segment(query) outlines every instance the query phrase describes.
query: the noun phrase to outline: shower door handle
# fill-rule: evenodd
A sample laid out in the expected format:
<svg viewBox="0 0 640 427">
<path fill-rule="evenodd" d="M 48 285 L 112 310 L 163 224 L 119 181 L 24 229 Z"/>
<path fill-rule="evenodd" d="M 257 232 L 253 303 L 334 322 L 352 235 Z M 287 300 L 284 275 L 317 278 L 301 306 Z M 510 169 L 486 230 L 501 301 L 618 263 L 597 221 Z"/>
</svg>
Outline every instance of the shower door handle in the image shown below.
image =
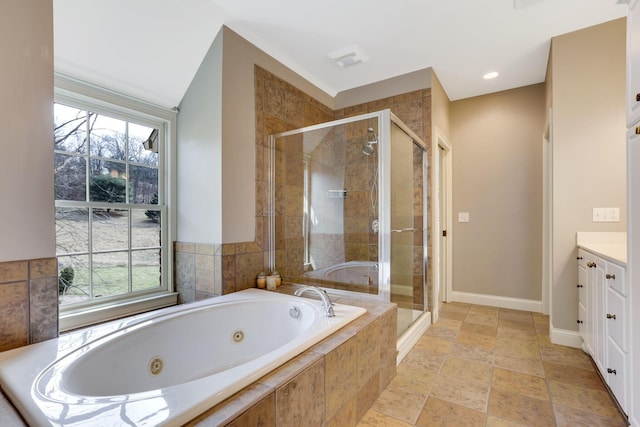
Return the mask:
<svg viewBox="0 0 640 427">
<path fill-rule="evenodd" d="M 418 229 L 412 228 L 404 228 L 400 229 L 393 229 L 392 228 L 391 233 L 393 233 L 410 232 L 419 231 Z"/>
</svg>

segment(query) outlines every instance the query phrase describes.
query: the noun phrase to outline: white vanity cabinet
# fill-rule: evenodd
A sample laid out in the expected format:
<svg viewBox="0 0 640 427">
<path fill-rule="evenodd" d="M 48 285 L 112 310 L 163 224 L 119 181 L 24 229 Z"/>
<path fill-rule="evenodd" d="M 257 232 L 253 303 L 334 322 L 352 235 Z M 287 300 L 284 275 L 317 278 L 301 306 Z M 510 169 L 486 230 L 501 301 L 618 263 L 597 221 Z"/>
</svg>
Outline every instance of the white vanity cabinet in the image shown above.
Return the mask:
<svg viewBox="0 0 640 427">
<path fill-rule="evenodd" d="M 625 261 L 609 256 L 607 250 L 612 245 L 604 244 L 594 244 L 595 251 L 588 250 L 591 245 L 585 244 L 578 249 L 578 282 L 579 317 L 578 321 L 579 331 L 583 339 L 583 350 L 591 355 L 599 371 L 624 411 L 628 413 L 631 381 L 630 372 L 630 305 Z"/>
</svg>

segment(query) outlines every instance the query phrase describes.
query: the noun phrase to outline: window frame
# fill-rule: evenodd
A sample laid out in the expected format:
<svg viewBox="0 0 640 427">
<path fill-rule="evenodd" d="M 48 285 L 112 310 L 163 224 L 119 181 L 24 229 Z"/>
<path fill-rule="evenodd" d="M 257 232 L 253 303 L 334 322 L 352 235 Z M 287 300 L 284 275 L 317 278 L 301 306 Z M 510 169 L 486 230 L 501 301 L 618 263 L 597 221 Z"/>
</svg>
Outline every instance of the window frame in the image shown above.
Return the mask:
<svg viewBox="0 0 640 427">
<path fill-rule="evenodd" d="M 131 282 L 127 293 L 99 298 L 67 305 L 59 305 L 59 330 L 63 331 L 125 316 L 177 304 L 177 294 L 174 290 L 173 277 L 173 243 L 176 230 L 175 181 L 175 152 L 177 108 L 169 109 L 132 98 L 61 75 L 57 74 L 54 77 L 54 102 L 68 106 L 93 112 L 113 118 L 158 129 L 158 141 L 162 141 L 158 149 L 158 205 L 132 203 L 127 199 L 126 203 L 110 203 L 102 202 L 54 200 L 56 207 L 75 207 L 92 208 L 101 207 L 107 204 L 113 208 L 124 208 L 131 212 L 135 209 L 161 208 L 161 287 L 131 292 Z M 130 242 L 126 252 L 130 260 L 134 250 Z M 131 237 L 131 217 L 129 216 L 128 233 Z M 131 266 L 127 272 L 131 281 Z M 89 246 L 89 254 L 94 253 Z M 91 158 L 89 152 L 86 157 Z"/>
</svg>

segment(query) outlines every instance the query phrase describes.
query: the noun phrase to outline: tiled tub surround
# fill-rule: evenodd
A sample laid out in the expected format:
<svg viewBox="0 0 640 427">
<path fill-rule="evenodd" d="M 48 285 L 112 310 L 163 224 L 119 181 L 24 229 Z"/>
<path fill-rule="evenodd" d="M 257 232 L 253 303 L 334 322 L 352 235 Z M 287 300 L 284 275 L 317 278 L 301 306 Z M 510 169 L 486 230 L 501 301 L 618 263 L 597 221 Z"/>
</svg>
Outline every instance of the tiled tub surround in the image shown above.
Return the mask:
<svg viewBox="0 0 640 427">
<path fill-rule="evenodd" d="M 187 424 L 191 426 L 290 425 L 321 426 L 355 426 L 394 377 L 396 372 L 396 304 L 365 302 L 341 297 L 334 302 L 361 306 L 367 309 L 367 313 L 256 382 L 206 412 Z M 3 394 L 0 398 L 0 415 L 3 425 L 9 427 L 26 425 Z M 296 285 L 282 285 L 281 292 L 291 293 L 296 289 Z"/>
<path fill-rule="evenodd" d="M 260 380 L 190 422 L 189 426 L 250 426 L 258 425 L 293 426 L 297 425 L 346 427 L 355 426 L 396 374 L 396 305 L 392 304 L 360 301 L 348 298 L 339 298 L 334 302 L 365 307 L 367 313 Z M 280 291 L 289 293 L 297 289 L 296 285 L 283 285 Z"/>
<path fill-rule="evenodd" d="M 38 342 L 58 336 L 58 281 L 57 262 L 56 258 L 46 258 L 29 260 L 5 262 L 0 263 L 0 319 L 0 351 L 6 350 Z"/>
</svg>

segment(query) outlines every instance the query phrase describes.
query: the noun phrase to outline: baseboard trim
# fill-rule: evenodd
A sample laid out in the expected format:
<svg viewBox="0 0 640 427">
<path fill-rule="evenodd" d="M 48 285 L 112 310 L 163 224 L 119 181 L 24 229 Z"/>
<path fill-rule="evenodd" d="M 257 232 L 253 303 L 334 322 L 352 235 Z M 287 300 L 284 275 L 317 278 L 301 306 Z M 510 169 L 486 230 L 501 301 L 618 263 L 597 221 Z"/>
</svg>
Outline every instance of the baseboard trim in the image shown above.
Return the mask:
<svg viewBox="0 0 640 427">
<path fill-rule="evenodd" d="M 532 300 L 490 295 L 454 291 L 449 294 L 450 301 L 459 302 L 496 307 L 527 311 L 542 313 L 542 301 L 536 300 Z"/>
<path fill-rule="evenodd" d="M 583 340 L 581 336 L 578 332 L 574 331 L 567 330 L 555 328 L 552 325 L 550 328 L 550 339 L 551 343 L 561 345 L 582 349 Z"/>
</svg>

